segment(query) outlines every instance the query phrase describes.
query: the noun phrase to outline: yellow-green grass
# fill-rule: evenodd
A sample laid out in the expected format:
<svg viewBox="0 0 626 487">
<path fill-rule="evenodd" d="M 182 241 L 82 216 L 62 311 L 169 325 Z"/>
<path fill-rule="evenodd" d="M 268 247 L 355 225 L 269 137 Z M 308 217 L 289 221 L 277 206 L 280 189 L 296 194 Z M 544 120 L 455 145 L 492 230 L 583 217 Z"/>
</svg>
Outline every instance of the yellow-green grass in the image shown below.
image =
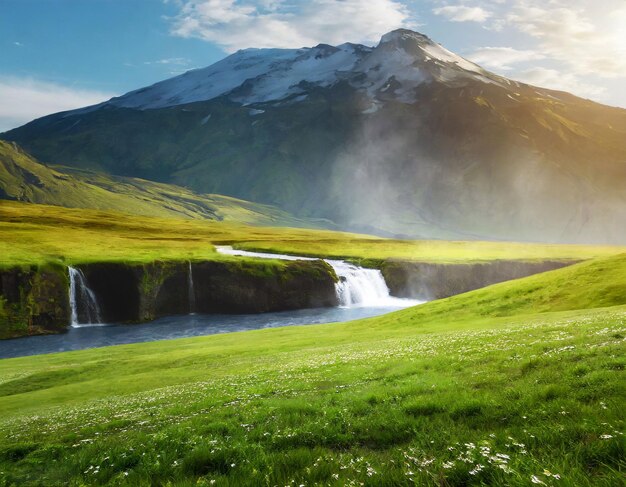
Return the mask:
<svg viewBox="0 0 626 487">
<path fill-rule="evenodd" d="M 0 361 L 0 481 L 10 484 L 255 485 L 530 485 L 537 481 L 550 485 L 619 486 L 626 466 L 623 405 L 626 399 L 624 349 L 626 333 L 626 254 L 580 264 L 378 317 L 350 323 L 287 328 L 121 346 Z"/>
<path fill-rule="evenodd" d="M 259 227 L 227 222 L 143 217 L 116 212 L 65 208 L 53 206 L 0 201 L 0 266 L 52 263 L 75 263 L 97 261 L 149 262 L 157 260 L 181 260 L 222 259 L 226 257 L 216 253 L 212 245 L 251 239 L 273 239 L 294 238 L 315 240 L 326 238 L 358 238 L 365 239 L 369 237 L 319 230 L 312 230 L 277 227 Z"/>
<path fill-rule="evenodd" d="M 336 258 L 366 259 L 397 259 L 427 262 L 449 263 L 474 262 L 508 259 L 529 261 L 548 260 L 579 260 L 612 255 L 626 251 L 626 246 L 616 246 L 549 244 L 493 241 L 404 240 L 386 239 L 319 240 L 315 242 L 292 239 L 279 241 L 273 240 L 248 242 L 237 244 L 237 248 L 249 250 L 268 251 L 279 253 Z"/>
<path fill-rule="evenodd" d="M 99 261 L 148 262 L 158 260 L 194 260 L 227 258 L 215 252 L 213 245 L 228 244 L 296 254 L 365 259 L 380 259 L 393 258 L 432 262 L 463 262 L 502 259 L 544 260 L 549 259 L 584 259 L 615 254 L 626 251 L 625 247 L 530 244 L 502 242 L 403 241 L 377 238 L 365 235 L 319 230 L 252 226 L 226 222 L 156 218 L 130 215 L 117 212 L 66 208 L 4 201 L 0 201 L 0 267 L 50 263 L 75 263 Z"/>
</svg>

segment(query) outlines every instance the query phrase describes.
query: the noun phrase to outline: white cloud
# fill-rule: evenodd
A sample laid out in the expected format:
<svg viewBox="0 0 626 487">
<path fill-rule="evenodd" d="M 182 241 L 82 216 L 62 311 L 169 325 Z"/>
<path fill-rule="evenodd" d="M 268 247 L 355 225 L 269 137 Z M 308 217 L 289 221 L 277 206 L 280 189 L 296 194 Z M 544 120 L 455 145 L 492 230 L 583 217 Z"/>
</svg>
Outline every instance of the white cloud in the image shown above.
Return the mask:
<svg viewBox="0 0 626 487">
<path fill-rule="evenodd" d="M 519 0 L 516 6 L 505 18 L 508 24 L 537 40 L 540 50 L 550 58 L 567 64 L 571 72 L 581 74 L 594 74 L 604 78 L 619 77 L 626 77 L 626 36 L 624 26 L 626 22 L 626 3 L 622 0 L 602 0 L 602 9 L 598 8 L 597 2 L 578 0 L 553 0 L 549 2 L 534 0 Z"/>
<path fill-rule="evenodd" d="M 370 0 L 365 4 L 360 0 L 311 0 L 296 6 L 283 1 L 219 0 L 188 0 L 182 4 L 179 14 L 172 19 L 171 33 L 178 36 L 200 38 L 217 44 L 229 52 L 248 47 L 270 47 L 277 48 L 311 46 L 321 43 L 339 44 L 347 41 L 360 42 L 375 42 L 385 33 L 399 27 L 414 27 L 409 10 L 403 3 L 393 0 Z"/>
<path fill-rule="evenodd" d="M 465 57 L 474 62 L 486 68 L 500 70 L 513 70 L 512 65 L 520 63 L 545 59 L 545 55 L 533 50 L 520 50 L 509 47 L 482 47 L 467 55 Z"/>
<path fill-rule="evenodd" d="M 111 98 L 113 94 L 96 91 L 77 89 L 51 83 L 38 81 L 30 78 L 0 77 L 0 132 L 15 128 L 36 118 L 56 112 L 73 109 L 95 104 Z"/>
<path fill-rule="evenodd" d="M 588 83 L 581 81 L 579 77 L 571 73 L 565 73 L 559 70 L 541 67 L 536 67 L 531 69 L 517 73 L 513 77 L 518 80 L 536 86 L 565 91 L 583 97 L 592 99 L 603 100 L 606 94 L 606 90 L 604 87 Z"/>
<path fill-rule="evenodd" d="M 143 63 L 146 65 L 168 65 L 181 66 L 185 66 L 189 65 L 190 61 L 189 59 L 180 57 L 174 58 L 166 58 L 154 61 L 147 61 Z"/>
<path fill-rule="evenodd" d="M 491 12 L 486 10 L 481 7 L 470 7 L 462 5 L 456 5 L 452 6 L 446 6 L 433 9 L 433 13 L 446 17 L 448 20 L 456 22 L 469 22 L 467 21 L 483 23 L 490 17 L 492 16 Z"/>
<path fill-rule="evenodd" d="M 466 57 L 497 72 L 532 84 L 571 92 L 581 96 L 622 105 L 624 98 L 618 87 L 626 81 L 626 2 L 622 0 L 511 0 L 502 3 L 497 0 L 482 0 L 479 4 L 488 9 L 492 14 L 483 27 L 509 39 L 510 48 L 478 48 Z M 540 60 L 540 65 L 529 69 L 519 65 Z"/>
</svg>

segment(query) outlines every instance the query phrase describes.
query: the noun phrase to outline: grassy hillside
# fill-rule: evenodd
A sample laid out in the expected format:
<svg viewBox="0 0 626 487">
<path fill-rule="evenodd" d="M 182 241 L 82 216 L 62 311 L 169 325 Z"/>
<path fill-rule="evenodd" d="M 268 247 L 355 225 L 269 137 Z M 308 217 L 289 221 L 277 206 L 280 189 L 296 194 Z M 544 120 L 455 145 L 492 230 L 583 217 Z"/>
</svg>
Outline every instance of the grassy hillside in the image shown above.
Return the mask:
<svg viewBox="0 0 626 487">
<path fill-rule="evenodd" d="M 331 223 L 296 218 L 274 207 L 220 195 L 197 194 L 183 187 L 133 178 L 118 177 L 67 167 L 42 165 L 15 144 L 0 140 L 0 199 L 4 199 L 74 208 L 84 208 L 119 211 L 138 215 L 169 218 L 202 219 L 232 221 L 249 224 L 300 227 L 315 227 Z"/>
<path fill-rule="evenodd" d="M 235 223 L 141 217 L 110 211 L 82 210 L 6 201 L 0 201 L 0 266 L 51 263 L 74 263 L 100 261 L 148 262 L 156 260 L 223 259 L 222 255 L 215 253 L 213 244 L 244 244 L 260 248 L 306 255 L 338 256 L 357 259 L 377 259 L 394 258 L 438 262 L 459 262 L 501 259 L 584 259 L 615 254 L 626 251 L 624 247 L 498 243 L 486 242 L 404 241 L 382 239 L 362 235 L 320 230 L 248 226 Z"/>
<path fill-rule="evenodd" d="M 421 306 L 396 316 L 401 320 L 405 319 L 418 324 L 431 323 L 444 324 L 449 321 L 479 317 L 499 317 L 525 314 L 605 307 L 626 304 L 626 252 L 612 257 L 587 261 L 565 268 L 491 286 L 451 298 L 435 301 L 426 306 Z"/>
<path fill-rule="evenodd" d="M 499 285 L 384 316 L 350 323 L 287 328 L 133 345 L 0 361 L 0 478 L 4 483 L 147 485 L 525 485 L 620 486 L 625 465 L 624 418 L 624 337 L 626 333 L 626 254 Z"/>
</svg>

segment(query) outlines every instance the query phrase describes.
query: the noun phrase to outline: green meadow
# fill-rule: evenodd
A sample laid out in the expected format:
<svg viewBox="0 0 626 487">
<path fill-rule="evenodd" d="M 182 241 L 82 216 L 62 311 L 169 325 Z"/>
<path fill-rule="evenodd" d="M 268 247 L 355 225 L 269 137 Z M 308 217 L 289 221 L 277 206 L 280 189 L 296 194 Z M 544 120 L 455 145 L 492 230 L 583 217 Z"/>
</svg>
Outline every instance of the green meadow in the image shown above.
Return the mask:
<svg viewBox="0 0 626 487">
<path fill-rule="evenodd" d="M 623 486 L 626 465 L 624 436 L 626 305 L 626 254 L 620 254 L 497 285 L 379 317 L 347 323 L 283 328 L 113 347 L 0 361 L 0 485 L 327 485 L 496 485 Z"/>
<path fill-rule="evenodd" d="M 0 201 L 0 268 L 17 265 L 66 264 L 115 261 L 142 263 L 158 260 L 214 260 L 228 258 L 215 252 L 214 245 L 235 245 L 240 248 L 254 249 L 295 254 L 364 260 L 378 260 L 392 258 L 430 262 L 464 262 L 503 259 L 536 260 L 579 260 L 612 255 L 626 251 L 626 247 L 575 245 L 560 245 L 502 242 L 464 242 L 393 240 L 364 235 L 323 230 L 243 225 L 238 223 L 139 216 L 111 211 L 66 208 L 55 206 Z"/>
</svg>

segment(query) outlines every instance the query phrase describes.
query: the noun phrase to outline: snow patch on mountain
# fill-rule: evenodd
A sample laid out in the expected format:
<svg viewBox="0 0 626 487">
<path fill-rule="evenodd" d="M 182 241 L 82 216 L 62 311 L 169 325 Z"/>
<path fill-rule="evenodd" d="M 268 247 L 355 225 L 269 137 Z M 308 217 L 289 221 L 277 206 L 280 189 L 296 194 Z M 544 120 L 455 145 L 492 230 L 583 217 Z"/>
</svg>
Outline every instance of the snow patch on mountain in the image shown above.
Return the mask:
<svg viewBox="0 0 626 487">
<path fill-rule="evenodd" d="M 402 102 L 410 103 L 414 101 L 415 88 L 421 84 L 432 79 L 429 73 L 415 65 L 415 59 L 408 51 L 401 49 L 386 50 L 377 48 L 358 65 L 355 71 L 363 76 L 353 76 L 352 86 L 366 91 L 370 98 L 375 99 L 381 97 L 392 97 Z"/>
<path fill-rule="evenodd" d="M 110 102 L 114 106 L 144 109 L 159 108 L 212 99 L 232 92 L 231 99 L 244 105 L 282 99 L 288 96 L 303 94 L 302 82 L 321 86 L 329 86 L 337 81 L 337 72 L 351 70 L 359 59 L 354 45 L 345 44 L 338 47 L 322 45 L 308 49 L 250 49 L 242 50 L 206 68 L 190 71 L 181 75 L 129 93 Z"/>
<path fill-rule="evenodd" d="M 334 46 L 322 44 L 312 48 L 290 49 L 248 49 L 242 50 L 206 68 L 189 71 L 181 75 L 129 93 L 106 103 L 117 107 L 144 109 L 163 108 L 226 96 L 229 100 L 245 105 L 281 101 L 295 103 L 305 98 L 313 88 L 327 88 L 344 81 L 374 100 L 394 99 L 406 103 L 414 103 L 417 86 L 432 81 L 448 82 L 469 79 L 492 83 L 500 83 L 492 75 L 476 65 L 449 51 L 422 34 L 404 29 L 400 29 L 384 35 L 375 48 L 350 43 Z"/>
<path fill-rule="evenodd" d="M 344 45 L 338 48 L 323 45 L 307 50 L 298 50 L 296 57 L 286 62 L 272 65 L 268 71 L 254 79 L 249 81 L 251 90 L 247 94 L 245 84 L 241 87 L 243 93 L 239 95 L 239 90 L 235 90 L 231 99 L 246 104 L 279 100 L 291 95 L 300 95 L 305 93 L 307 83 L 322 87 L 333 85 L 338 79 L 338 73 L 352 70 L 359 58 L 351 45 Z"/>
</svg>

